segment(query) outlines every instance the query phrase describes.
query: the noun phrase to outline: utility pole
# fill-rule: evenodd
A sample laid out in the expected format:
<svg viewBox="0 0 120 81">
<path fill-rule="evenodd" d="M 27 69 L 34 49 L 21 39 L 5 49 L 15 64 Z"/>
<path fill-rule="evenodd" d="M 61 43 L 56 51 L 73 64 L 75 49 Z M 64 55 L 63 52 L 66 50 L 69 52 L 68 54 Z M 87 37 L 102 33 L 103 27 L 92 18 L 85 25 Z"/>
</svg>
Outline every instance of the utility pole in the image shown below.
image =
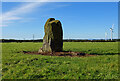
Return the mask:
<svg viewBox="0 0 120 81">
<path fill-rule="evenodd" d="M 34 33 L 33 35 L 33 43 L 34 41 Z"/>
</svg>

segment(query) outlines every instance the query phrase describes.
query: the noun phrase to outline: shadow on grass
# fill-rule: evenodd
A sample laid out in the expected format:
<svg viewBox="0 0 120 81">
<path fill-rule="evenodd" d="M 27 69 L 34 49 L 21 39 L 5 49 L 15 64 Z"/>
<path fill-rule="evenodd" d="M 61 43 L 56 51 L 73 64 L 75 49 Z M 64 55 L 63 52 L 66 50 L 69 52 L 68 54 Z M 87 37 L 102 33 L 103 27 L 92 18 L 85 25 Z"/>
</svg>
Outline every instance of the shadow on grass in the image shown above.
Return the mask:
<svg viewBox="0 0 120 81">
<path fill-rule="evenodd" d="M 96 53 L 89 53 L 87 54 L 94 55 L 119 55 L 119 53 L 100 53 L 102 54 Z M 62 50 L 65 52 L 72 52 L 72 50 Z M 75 52 L 76 52 L 76 51 L 75 50 Z"/>
<path fill-rule="evenodd" d="M 100 54 L 96 53 L 90 53 L 90 55 L 118 55 L 120 53 L 104 53 Z"/>
</svg>

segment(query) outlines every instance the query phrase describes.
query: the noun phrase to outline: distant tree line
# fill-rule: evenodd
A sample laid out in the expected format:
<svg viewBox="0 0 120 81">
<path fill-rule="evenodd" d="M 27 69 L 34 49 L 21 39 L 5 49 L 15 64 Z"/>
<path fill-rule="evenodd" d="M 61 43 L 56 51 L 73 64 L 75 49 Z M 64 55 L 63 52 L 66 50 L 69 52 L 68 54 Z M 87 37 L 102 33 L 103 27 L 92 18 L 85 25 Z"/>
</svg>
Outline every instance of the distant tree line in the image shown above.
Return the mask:
<svg viewBox="0 0 120 81">
<path fill-rule="evenodd" d="M 33 40 L 21 40 L 9 39 L 1 39 L 0 42 L 43 42 L 43 39 Z"/>
<path fill-rule="evenodd" d="M 97 40 L 97 39 L 90 40 L 84 39 L 86 40 L 78 39 L 64 39 L 63 42 L 115 42 L 119 42 L 120 40 L 120 39 L 114 39 L 111 41 L 110 39 L 108 40 L 101 39 Z M 7 42 L 19 42 L 17 43 L 22 42 L 43 42 L 43 39 L 31 40 L 22 40 L 8 39 L 0 39 L 0 42 L 4 42 L 2 43 Z"/>
<path fill-rule="evenodd" d="M 85 39 L 87 40 L 75 39 L 67 39 L 62 41 L 67 42 L 116 42 L 120 41 L 120 39 L 113 39 L 112 41 L 109 39 L 110 40 L 98 39 L 99 40 L 95 39 L 91 40 Z"/>
</svg>

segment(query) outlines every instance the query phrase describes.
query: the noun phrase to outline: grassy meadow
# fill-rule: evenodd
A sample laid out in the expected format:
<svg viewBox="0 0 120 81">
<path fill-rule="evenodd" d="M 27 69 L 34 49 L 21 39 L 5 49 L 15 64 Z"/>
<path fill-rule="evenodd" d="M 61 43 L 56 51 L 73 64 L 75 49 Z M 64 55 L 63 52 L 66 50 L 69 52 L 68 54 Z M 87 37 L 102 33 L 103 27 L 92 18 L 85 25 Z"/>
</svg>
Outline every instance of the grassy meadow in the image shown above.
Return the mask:
<svg viewBox="0 0 120 81">
<path fill-rule="evenodd" d="M 98 56 L 80 57 L 73 57 L 65 56 L 67 57 L 61 56 L 62 57 L 56 56 L 49 56 L 37 55 L 23 54 L 22 51 L 38 51 L 39 48 L 42 47 L 42 43 L 24 42 L 22 43 L 2 43 L 2 79 L 118 79 L 118 74 L 119 76 L 118 69 L 118 54 L 117 56 L 118 50 L 118 42 L 64 42 L 64 44 L 63 49 L 66 51 L 74 51 L 83 52 L 89 54 L 94 54 Z"/>
</svg>

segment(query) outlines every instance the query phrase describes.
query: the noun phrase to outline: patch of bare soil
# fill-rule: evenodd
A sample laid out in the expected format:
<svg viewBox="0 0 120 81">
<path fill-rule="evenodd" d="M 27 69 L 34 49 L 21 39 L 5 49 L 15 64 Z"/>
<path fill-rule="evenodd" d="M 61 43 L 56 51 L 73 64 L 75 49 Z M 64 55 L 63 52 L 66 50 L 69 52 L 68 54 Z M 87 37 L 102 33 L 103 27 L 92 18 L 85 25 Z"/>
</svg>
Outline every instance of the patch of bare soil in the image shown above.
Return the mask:
<svg viewBox="0 0 120 81">
<path fill-rule="evenodd" d="M 43 52 L 39 53 L 37 52 L 23 51 L 24 54 L 28 54 L 37 55 L 41 55 L 54 56 L 64 56 L 77 57 L 84 57 L 91 56 L 95 56 L 97 55 L 92 55 L 80 52 L 70 52 L 66 51 L 60 52 Z"/>
</svg>

